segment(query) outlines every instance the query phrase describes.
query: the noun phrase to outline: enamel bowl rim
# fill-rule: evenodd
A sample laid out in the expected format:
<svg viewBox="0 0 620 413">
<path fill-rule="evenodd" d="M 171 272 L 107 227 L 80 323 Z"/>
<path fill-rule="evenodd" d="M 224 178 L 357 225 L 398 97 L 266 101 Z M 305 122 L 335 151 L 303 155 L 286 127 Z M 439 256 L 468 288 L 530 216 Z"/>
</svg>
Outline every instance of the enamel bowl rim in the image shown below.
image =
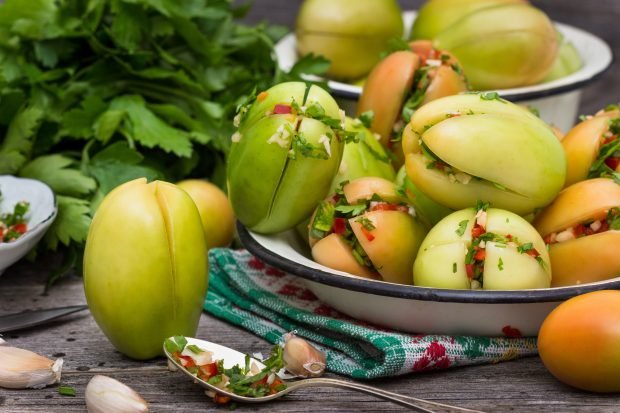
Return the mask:
<svg viewBox="0 0 620 413">
<path fill-rule="evenodd" d="M 610 68 L 614 60 L 612 51 L 608 44 L 601 38 L 587 31 L 574 26 L 554 21 L 553 23 L 568 40 L 573 42 L 584 62 L 582 67 L 574 73 L 559 79 L 544 83 L 514 88 L 496 90 L 502 97 L 513 102 L 517 102 L 547 97 L 565 93 L 579 89 L 599 78 Z M 275 48 L 280 67 L 284 70 L 289 70 L 297 59 L 295 43 L 296 43 L 295 33 L 293 32 L 285 36 L 277 43 Z M 361 96 L 362 87 L 333 80 L 327 80 L 327 85 L 335 97 L 357 100 Z M 414 9 L 402 12 L 405 30 L 409 30 L 417 13 Z M 308 80 L 321 81 L 326 80 L 316 76 L 308 76 Z M 598 59 L 587 59 L 583 57 L 594 53 Z M 588 47 L 579 47 L 583 42 Z"/>
<path fill-rule="evenodd" d="M 317 264 L 317 268 L 313 268 L 298 262 L 273 250 L 266 246 L 264 240 L 280 237 L 295 236 L 291 231 L 284 233 L 269 235 L 257 234 L 247 229 L 244 225 L 237 221 L 237 230 L 241 241 L 248 251 L 268 264 L 292 274 L 313 282 L 357 292 L 382 296 L 421 301 L 484 304 L 515 304 L 552 302 L 563 301 L 572 297 L 589 292 L 605 289 L 620 289 L 620 276 L 613 279 L 574 286 L 558 287 L 543 289 L 517 290 L 465 290 L 443 289 L 397 284 L 363 278 L 334 271 Z"/>
</svg>

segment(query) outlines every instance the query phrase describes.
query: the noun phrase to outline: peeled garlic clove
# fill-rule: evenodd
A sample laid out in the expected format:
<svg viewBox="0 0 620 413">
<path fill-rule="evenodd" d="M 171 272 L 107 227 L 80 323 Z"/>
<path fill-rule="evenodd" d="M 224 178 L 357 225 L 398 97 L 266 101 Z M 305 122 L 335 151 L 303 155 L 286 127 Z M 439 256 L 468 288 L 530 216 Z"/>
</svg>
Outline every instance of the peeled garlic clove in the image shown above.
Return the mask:
<svg viewBox="0 0 620 413">
<path fill-rule="evenodd" d="M 95 375 L 89 382 L 85 391 L 85 397 L 88 413 L 123 413 L 148 412 L 148 406 L 145 400 L 135 391 L 126 385 L 116 380 L 106 376 L 100 375 Z"/>
<path fill-rule="evenodd" d="M 17 389 L 26 388 L 42 388 L 48 385 L 56 383 L 60 381 L 63 360 L 60 358 L 54 361 L 30 351 L 10 346 L 0 345 L 0 387 Z M 4 343 L 3 339 L 0 344 Z"/>
<path fill-rule="evenodd" d="M 285 343 L 283 353 L 283 358 L 286 370 L 293 374 L 304 378 L 321 376 L 324 372 L 326 365 L 326 361 L 325 354 L 303 339 L 296 336 L 292 333 L 288 333 L 285 337 Z"/>
</svg>

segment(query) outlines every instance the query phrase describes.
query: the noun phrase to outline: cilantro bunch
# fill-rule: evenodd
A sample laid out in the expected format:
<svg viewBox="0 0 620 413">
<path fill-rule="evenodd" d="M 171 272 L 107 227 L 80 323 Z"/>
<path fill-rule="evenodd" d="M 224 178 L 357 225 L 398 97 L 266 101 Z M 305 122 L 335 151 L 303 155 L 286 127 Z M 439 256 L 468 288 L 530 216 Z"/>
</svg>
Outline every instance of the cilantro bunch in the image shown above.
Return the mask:
<svg viewBox="0 0 620 413">
<path fill-rule="evenodd" d="M 303 59 L 288 74 L 279 72 L 274 56 L 274 42 L 285 33 L 283 29 L 262 24 L 252 27 L 236 22 L 249 7 L 234 8 L 230 0 L 6 0 L 0 7 L 0 174 L 12 174 L 41 180 L 51 186 L 57 195 L 59 213 L 43 244 L 52 251 L 64 247 L 67 269 L 77 262 L 93 214 L 104 195 L 118 185 L 138 177 L 175 181 L 189 176 L 205 177 L 222 184 L 235 109 L 255 88 L 262 90 L 277 82 L 299 77 L 303 73 L 320 73 L 328 66 L 325 60 L 311 58 Z"/>
</svg>

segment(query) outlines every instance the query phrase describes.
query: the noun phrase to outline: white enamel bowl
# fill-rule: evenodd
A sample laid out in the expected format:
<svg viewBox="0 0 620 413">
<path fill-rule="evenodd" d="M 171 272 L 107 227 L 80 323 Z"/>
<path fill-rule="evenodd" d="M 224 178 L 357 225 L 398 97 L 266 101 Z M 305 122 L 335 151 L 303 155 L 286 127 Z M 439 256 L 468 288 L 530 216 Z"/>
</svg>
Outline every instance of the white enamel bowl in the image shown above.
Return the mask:
<svg viewBox="0 0 620 413">
<path fill-rule="evenodd" d="M 578 115 L 579 104 L 583 87 L 594 80 L 609 68 L 613 59 L 610 47 L 601 39 L 581 29 L 561 23 L 554 23 L 567 39 L 573 43 L 583 60 L 582 68 L 568 76 L 546 83 L 530 86 L 501 90 L 497 91 L 503 98 L 518 103 L 531 106 L 538 109 L 543 120 L 556 126 L 566 133 L 573 126 Z M 354 115 L 362 87 L 335 81 L 327 81 L 328 85 L 338 102 L 348 115 Z M 295 34 L 291 33 L 283 38 L 276 46 L 276 52 L 280 67 L 286 70 L 290 69 L 297 60 Z M 408 11 L 403 14 L 404 28 L 410 28 L 416 15 L 415 11 Z"/>
<path fill-rule="evenodd" d="M 605 281 L 577 286 L 530 290 L 495 291 L 438 289 L 395 284 L 361 278 L 325 267 L 311 260 L 308 248 L 295 232 L 291 231 L 274 235 L 264 235 L 253 233 L 238 223 L 238 231 L 242 242 L 251 253 L 269 264 L 302 278 L 312 292 L 321 300 L 339 311 L 352 317 L 379 325 L 410 333 L 496 336 L 519 334 L 525 336 L 535 336 L 542 322 L 551 310 L 568 298 L 587 292 L 604 289 L 620 289 L 620 277 Z"/>
<path fill-rule="evenodd" d="M 2 195 L 0 199 L 0 213 L 12 212 L 15 204 L 20 201 L 28 201 L 30 205 L 29 211 L 26 216 L 27 222 L 27 232 L 14 241 L 6 243 L 0 243 L 0 273 L 23 257 L 38 243 L 53 222 L 57 214 L 57 207 L 54 193 L 49 187 L 40 181 L 6 175 L 0 175 L 0 191 Z"/>
</svg>

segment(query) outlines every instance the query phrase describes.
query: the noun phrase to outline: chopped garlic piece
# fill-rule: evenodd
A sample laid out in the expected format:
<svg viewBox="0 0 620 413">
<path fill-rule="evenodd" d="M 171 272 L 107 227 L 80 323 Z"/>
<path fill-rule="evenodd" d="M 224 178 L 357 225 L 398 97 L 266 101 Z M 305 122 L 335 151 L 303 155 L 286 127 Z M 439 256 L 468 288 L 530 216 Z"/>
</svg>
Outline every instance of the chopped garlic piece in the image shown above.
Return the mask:
<svg viewBox="0 0 620 413">
<path fill-rule="evenodd" d="M 325 135 L 321 135 L 318 141 L 320 143 L 324 145 L 325 150 L 327 153 L 330 158 L 331 156 L 331 148 L 330 144 L 331 142 L 329 137 Z"/>
<path fill-rule="evenodd" d="M 242 134 L 241 133 L 237 131 L 231 136 L 231 140 L 233 143 L 237 143 L 240 142 L 241 138 L 242 138 Z"/>
<path fill-rule="evenodd" d="M 429 66 L 436 67 L 441 66 L 441 60 L 435 59 L 428 59 L 427 58 L 426 63 Z"/>
<path fill-rule="evenodd" d="M 590 228 L 595 232 L 599 230 L 601 228 L 602 224 L 600 220 L 596 220 L 590 224 Z"/>
<path fill-rule="evenodd" d="M 572 228 L 569 228 L 557 234 L 555 238 L 556 242 L 562 242 L 571 240 L 575 238 L 575 235 Z"/>
<path fill-rule="evenodd" d="M 343 130 L 345 127 L 345 125 L 346 115 L 344 110 L 340 109 L 339 112 L 341 122 L 341 126 Z"/>
<path fill-rule="evenodd" d="M 456 180 L 461 183 L 463 184 L 467 184 L 471 181 L 472 177 L 472 176 L 464 172 L 459 171 L 454 174 Z"/>
<path fill-rule="evenodd" d="M 280 125 L 276 131 L 267 141 L 268 145 L 269 144 L 275 143 L 284 148 L 288 148 L 290 143 L 289 140 L 290 135 L 291 135 L 289 131 L 285 129 L 284 125 Z"/>
<path fill-rule="evenodd" d="M 483 228 L 486 228 L 487 220 L 487 212 L 482 210 L 478 210 L 475 216 L 476 220 L 476 223 Z"/>
<path fill-rule="evenodd" d="M 212 353 L 208 351 L 202 351 L 198 353 L 195 353 L 186 346 L 180 355 L 184 356 L 189 357 L 193 359 L 196 365 L 203 365 L 208 364 L 212 362 Z"/>
<path fill-rule="evenodd" d="M 345 174 L 347 172 L 348 168 L 348 167 L 347 163 L 343 160 L 344 161 L 341 161 L 339 168 L 339 173 L 341 174 Z"/>
<path fill-rule="evenodd" d="M 482 288 L 482 284 L 477 280 L 472 280 L 471 283 L 470 288 L 473 290 L 477 290 Z"/>
<path fill-rule="evenodd" d="M 379 140 L 380 142 L 381 138 L 380 134 L 376 133 L 373 133 L 373 135 L 378 142 Z"/>
</svg>

